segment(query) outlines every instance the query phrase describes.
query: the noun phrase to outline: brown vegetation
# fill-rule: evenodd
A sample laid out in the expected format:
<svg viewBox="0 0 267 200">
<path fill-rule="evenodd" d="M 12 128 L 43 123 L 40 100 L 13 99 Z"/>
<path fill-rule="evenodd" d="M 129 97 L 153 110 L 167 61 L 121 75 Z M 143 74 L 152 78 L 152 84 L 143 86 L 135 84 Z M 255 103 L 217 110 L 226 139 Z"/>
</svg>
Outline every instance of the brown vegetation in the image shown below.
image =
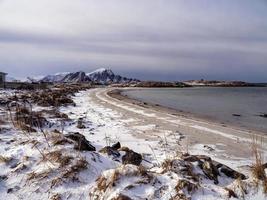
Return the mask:
<svg viewBox="0 0 267 200">
<path fill-rule="evenodd" d="M 11 158 L 0 155 L 0 163 L 5 163 L 6 164 L 11 161 Z"/>
<path fill-rule="evenodd" d="M 255 182 L 258 187 L 261 182 L 265 193 L 267 194 L 267 177 L 265 171 L 265 166 L 263 158 L 263 155 L 261 151 L 262 146 L 263 142 L 263 138 L 258 136 L 254 135 L 252 139 L 252 145 L 251 143 L 252 150 L 252 154 L 255 159 L 255 161 L 252 167 L 252 174 L 254 178 Z"/>
</svg>

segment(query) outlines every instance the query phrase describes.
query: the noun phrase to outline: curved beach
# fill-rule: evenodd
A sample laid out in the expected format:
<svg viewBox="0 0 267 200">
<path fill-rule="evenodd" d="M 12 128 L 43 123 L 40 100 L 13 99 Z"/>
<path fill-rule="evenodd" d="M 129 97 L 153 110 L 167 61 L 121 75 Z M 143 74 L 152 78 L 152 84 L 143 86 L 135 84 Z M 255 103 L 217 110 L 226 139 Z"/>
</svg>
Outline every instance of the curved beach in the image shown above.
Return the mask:
<svg viewBox="0 0 267 200">
<path fill-rule="evenodd" d="M 190 152 L 201 151 L 201 147 L 210 147 L 210 153 L 217 157 L 217 158 L 239 160 L 243 158 L 247 159 L 252 154 L 250 146 L 252 141 L 253 135 L 260 135 L 263 139 L 263 146 L 265 146 L 267 138 L 263 132 L 248 130 L 209 121 L 205 119 L 194 118 L 194 116 L 180 113 L 174 110 L 157 105 L 144 103 L 121 95 L 119 91 L 121 88 L 99 88 L 90 92 L 91 99 L 96 103 L 120 113 L 126 118 L 123 119 L 129 119 L 127 125 L 128 127 L 135 126 L 142 126 L 146 127 L 143 132 L 139 132 L 134 134 L 135 137 L 139 137 L 147 139 L 154 139 L 158 137 L 166 137 L 165 132 L 178 132 L 183 138 L 180 142 L 184 148 L 188 148 Z"/>
</svg>

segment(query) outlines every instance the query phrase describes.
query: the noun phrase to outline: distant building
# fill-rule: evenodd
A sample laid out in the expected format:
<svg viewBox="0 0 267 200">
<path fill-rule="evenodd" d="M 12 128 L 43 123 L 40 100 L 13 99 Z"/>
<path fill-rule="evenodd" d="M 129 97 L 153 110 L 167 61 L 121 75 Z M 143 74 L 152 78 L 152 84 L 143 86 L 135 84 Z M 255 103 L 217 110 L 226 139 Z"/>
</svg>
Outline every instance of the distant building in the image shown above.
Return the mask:
<svg viewBox="0 0 267 200">
<path fill-rule="evenodd" d="M 4 88 L 6 85 L 6 77 L 7 73 L 1 72 L 0 73 L 0 88 Z"/>
</svg>

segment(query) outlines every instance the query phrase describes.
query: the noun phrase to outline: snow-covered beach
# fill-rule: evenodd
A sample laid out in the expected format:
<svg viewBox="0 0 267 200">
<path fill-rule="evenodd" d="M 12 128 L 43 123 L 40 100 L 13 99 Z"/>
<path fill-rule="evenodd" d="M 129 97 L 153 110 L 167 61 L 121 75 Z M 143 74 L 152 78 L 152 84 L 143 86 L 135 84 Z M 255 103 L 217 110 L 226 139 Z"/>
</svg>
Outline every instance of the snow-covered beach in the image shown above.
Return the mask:
<svg viewBox="0 0 267 200">
<path fill-rule="evenodd" d="M 49 111 L 55 112 L 51 106 L 40 106 L 33 103 L 33 112 L 41 110 L 48 123 L 43 129 L 36 128 L 36 132 L 29 131 L 25 132 L 13 126 L 11 118 L 12 113 L 1 107 L 1 130 L 0 195 L 1 199 L 159 199 L 226 199 L 233 198 L 258 199 L 265 199 L 262 187 L 254 185 L 254 179 L 251 174 L 251 167 L 254 162 L 251 148 L 252 136 L 259 133 L 227 127 L 221 125 L 182 116 L 175 115 L 167 110 L 138 104 L 129 100 L 116 98 L 108 94 L 115 88 L 94 88 L 76 93 L 71 97 L 76 106 L 71 105 L 61 106 L 55 110 L 59 113 L 68 117 L 63 118 L 48 115 Z M 96 149 L 76 149 L 73 140 L 77 132 Z M 1 91 L 2 100 L 13 95 L 13 91 Z M 262 151 L 264 157 L 266 151 L 265 138 L 262 134 Z M 218 171 L 209 171 L 212 162 Z M 128 155 L 136 156 L 133 162 Z M 119 143 L 119 148 L 111 146 Z M 141 161 L 138 155 L 142 156 Z M 129 160 L 125 160 L 127 156 Z"/>
</svg>

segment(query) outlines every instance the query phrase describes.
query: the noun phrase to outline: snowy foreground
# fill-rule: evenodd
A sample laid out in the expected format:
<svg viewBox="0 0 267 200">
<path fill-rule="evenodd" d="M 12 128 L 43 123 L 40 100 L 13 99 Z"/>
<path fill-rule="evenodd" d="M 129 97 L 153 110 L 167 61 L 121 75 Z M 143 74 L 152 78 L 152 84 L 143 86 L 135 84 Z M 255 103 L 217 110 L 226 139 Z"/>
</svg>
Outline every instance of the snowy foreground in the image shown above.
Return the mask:
<svg viewBox="0 0 267 200">
<path fill-rule="evenodd" d="M 66 199 L 110 199 L 114 200 L 145 199 L 183 200 L 188 199 L 196 200 L 239 199 L 267 199 L 263 191 L 262 182 L 256 180 L 249 170 L 245 171 L 235 170 L 237 166 L 230 166 L 228 161 L 219 163 L 202 154 L 205 152 L 195 150 L 193 155 L 188 154 L 186 148 L 180 146 L 179 142 L 182 136 L 178 133 L 166 132 L 153 141 L 134 136 L 133 132 L 141 131 L 151 127 L 147 126 L 129 127 L 126 123 L 136 120 L 123 117 L 118 111 L 112 110 L 92 100 L 90 94 L 95 89 L 89 89 L 75 94 L 72 98 L 75 104 L 64 105 L 57 108 L 50 106 L 40 106 L 33 102 L 28 106 L 28 101 L 21 102 L 14 98 L 9 102 L 8 110 L 4 103 L 0 105 L 0 199 L 49 199 L 53 200 Z M 0 99 L 4 100 L 13 96 L 15 92 L 9 91 L 0 91 Z M 38 124 L 33 120 L 30 127 L 25 127 L 25 123 L 29 124 L 27 116 L 37 116 L 30 113 L 38 113 Z M 83 143 L 77 143 L 76 136 L 83 139 Z M 28 94 L 19 91 L 18 96 Z M 14 115 L 19 111 L 21 115 Z M 21 104 L 19 110 L 17 104 Z M 80 137 L 81 133 L 85 138 Z"/>
</svg>

